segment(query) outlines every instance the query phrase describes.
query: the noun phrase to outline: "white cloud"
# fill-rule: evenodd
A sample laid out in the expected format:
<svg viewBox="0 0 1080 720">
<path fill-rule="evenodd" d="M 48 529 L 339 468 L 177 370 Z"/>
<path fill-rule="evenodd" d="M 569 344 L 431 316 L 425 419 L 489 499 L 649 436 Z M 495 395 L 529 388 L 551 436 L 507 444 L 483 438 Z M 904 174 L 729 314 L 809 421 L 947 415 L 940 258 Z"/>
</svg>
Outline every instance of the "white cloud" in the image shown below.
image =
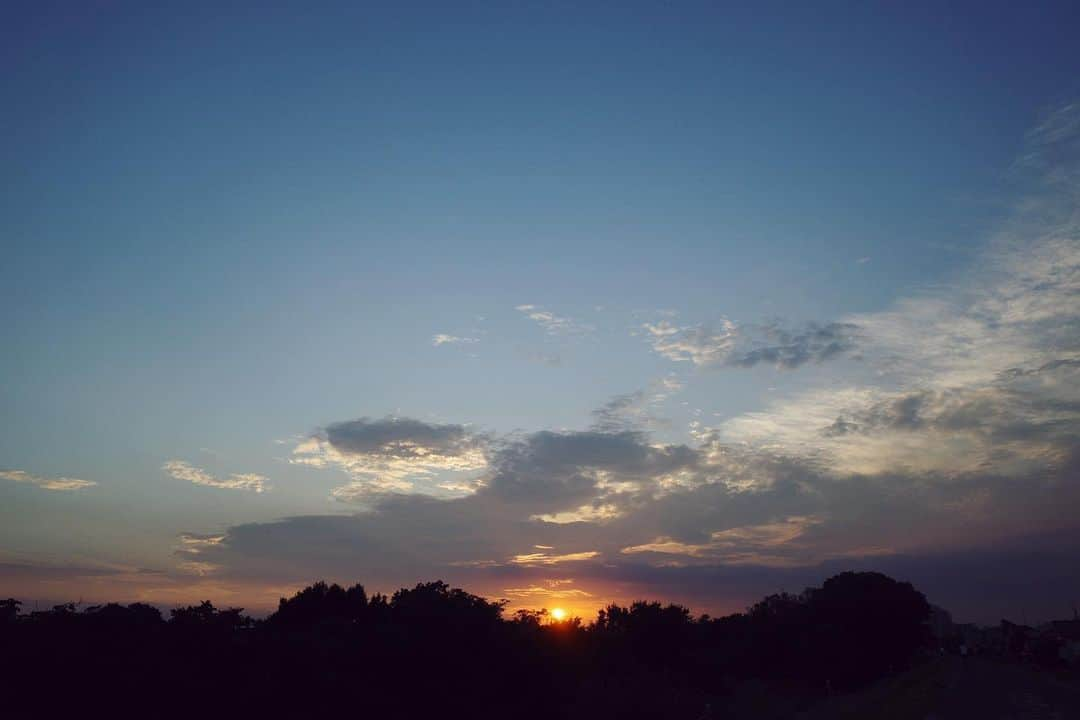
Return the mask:
<svg viewBox="0 0 1080 720">
<path fill-rule="evenodd" d="M 447 344 L 474 344 L 479 342 L 479 338 L 466 337 L 462 337 L 442 333 L 433 335 L 431 341 L 433 346 L 439 346 Z"/>
<path fill-rule="evenodd" d="M 43 489 L 55 491 L 71 491 L 96 486 L 98 482 L 68 477 L 57 477 L 53 478 L 34 475 L 21 470 L 0 470 L 0 478 L 20 483 L 32 484 Z"/>
<path fill-rule="evenodd" d="M 530 304 L 524 304 L 514 307 L 517 311 L 522 312 L 525 316 L 541 325 L 547 333 L 552 335 L 583 334 L 591 332 L 596 328 L 588 324 L 580 322 L 570 318 L 557 315 L 536 305 Z"/>
<path fill-rule="evenodd" d="M 193 466 L 185 461 L 179 460 L 170 460 L 163 464 L 162 469 L 173 478 L 190 482 L 199 485 L 223 489 L 248 490 L 261 493 L 269 489 L 268 478 L 264 476 L 252 473 L 238 473 L 230 474 L 226 479 L 220 479 L 202 469 Z"/>
<path fill-rule="evenodd" d="M 738 332 L 737 325 L 726 319 L 721 319 L 718 329 L 702 325 L 690 326 L 677 326 L 666 320 L 654 324 L 646 323 L 641 327 L 647 332 L 650 344 L 657 353 L 674 361 L 689 361 L 698 366 L 709 366 L 722 364 L 735 348 Z"/>
</svg>

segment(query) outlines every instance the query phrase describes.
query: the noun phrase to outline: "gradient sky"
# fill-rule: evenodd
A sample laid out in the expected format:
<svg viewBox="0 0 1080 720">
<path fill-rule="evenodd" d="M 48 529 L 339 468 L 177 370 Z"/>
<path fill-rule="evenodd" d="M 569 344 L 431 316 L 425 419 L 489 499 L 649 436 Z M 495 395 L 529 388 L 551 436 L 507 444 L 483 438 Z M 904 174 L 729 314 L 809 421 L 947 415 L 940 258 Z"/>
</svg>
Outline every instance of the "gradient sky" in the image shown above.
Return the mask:
<svg viewBox="0 0 1080 720">
<path fill-rule="evenodd" d="M 15 2 L 0 25 L 0 595 L 41 602 L 138 599 L 167 604 L 206 598 L 258 610 L 315 578 L 362 583 L 379 591 L 438 577 L 521 607 L 562 605 L 587 615 L 608 600 L 662 598 L 714 613 L 735 611 L 762 594 L 814 584 L 838 569 L 875 568 L 911 581 L 964 620 L 1063 618 L 1080 599 L 1080 26 L 1077 3 L 558 3 L 83 3 Z"/>
</svg>

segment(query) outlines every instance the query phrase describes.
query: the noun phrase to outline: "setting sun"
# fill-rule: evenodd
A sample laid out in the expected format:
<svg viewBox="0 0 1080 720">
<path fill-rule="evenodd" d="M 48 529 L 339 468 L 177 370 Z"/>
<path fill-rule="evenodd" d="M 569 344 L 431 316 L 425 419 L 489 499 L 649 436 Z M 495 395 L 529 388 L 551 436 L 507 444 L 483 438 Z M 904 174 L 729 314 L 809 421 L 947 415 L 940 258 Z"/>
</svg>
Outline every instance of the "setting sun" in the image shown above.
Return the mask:
<svg viewBox="0 0 1080 720">
<path fill-rule="evenodd" d="M 560 608 L 553 608 L 550 613 L 551 617 L 556 621 L 562 621 L 567 617 L 567 613 L 564 609 Z"/>
</svg>

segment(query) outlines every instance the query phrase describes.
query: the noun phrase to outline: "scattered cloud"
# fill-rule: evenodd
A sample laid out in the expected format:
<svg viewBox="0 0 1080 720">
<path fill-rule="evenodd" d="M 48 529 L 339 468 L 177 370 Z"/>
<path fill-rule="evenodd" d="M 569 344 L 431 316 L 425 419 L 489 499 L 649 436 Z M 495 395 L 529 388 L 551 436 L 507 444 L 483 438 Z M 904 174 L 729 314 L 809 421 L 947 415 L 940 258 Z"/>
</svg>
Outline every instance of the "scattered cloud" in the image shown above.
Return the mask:
<svg viewBox="0 0 1080 720">
<path fill-rule="evenodd" d="M 497 437 L 413 421 L 360 421 L 318 434 L 318 454 L 298 447 L 297 457 L 332 464 L 364 473 L 400 462 L 402 472 L 441 472 L 444 465 L 470 468 L 473 492 L 450 498 L 425 497 L 411 480 L 397 495 L 372 496 L 368 511 L 351 517 L 317 516 L 235 526 L 201 550 L 198 561 L 220 565 L 223 576 L 276 578 L 345 577 L 359 568 L 381 578 L 448 577 L 493 594 L 514 591 L 523 602 L 546 599 L 552 571 L 595 598 L 657 596 L 703 601 L 820 580 L 823 573 L 851 567 L 890 568 L 975 608 L 979 588 L 1001 568 L 1002 558 L 1033 557 L 1039 577 L 1050 578 L 1080 549 L 1080 356 L 1080 223 L 1075 214 L 1080 178 L 1039 159 L 1027 161 L 1053 175 L 963 274 L 946 287 L 915 294 L 883 311 L 853 315 L 825 325 L 740 327 L 726 320 L 713 327 L 677 324 L 668 318 L 643 327 L 655 352 L 697 366 L 735 367 L 762 364 L 791 368 L 858 353 L 861 360 L 823 384 L 780 387 L 767 405 L 709 426 L 695 418 L 686 443 L 658 441 L 648 410 L 683 386 L 676 376 L 613 399 L 593 413 L 593 426 L 584 430 L 544 430 Z M 1057 117 L 1038 137 L 1039 153 L 1068 134 L 1069 122 Z M 966 574 L 964 583 L 943 579 L 945 565 Z"/>
<path fill-rule="evenodd" d="M 577 321 L 571 318 L 557 315 L 537 305 L 529 304 L 523 304 L 515 307 L 516 310 L 522 313 L 528 318 L 538 323 L 550 335 L 561 335 L 584 334 L 592 332 L 595 328 L 591 325 Z"/>
<path fill-rule="evenodd" d="M 737 333 L 737 325 L 726 319 L 721 319 L 717 328 L 703 325 L 689 326 L 678 326 L 666 320 L 654 324 L 646 323 L 642 326 L 654 351 L 673 361 L 688 361 L 698 366 L 712 366 L 722 364 L 735 348 Z"/>
<path fill-rule="evenodd" d="M 75 478 L 65 477 L 45 477 L 36 475 L 20 470 L 0 470 L 0 478 L 19 483 L 31 484 L 46 490 L 57 491 L 71 491 L 83 489 L 97 485 L 97 482 Z"/>
<path fill-rule="evenodd" d="M 182 460 L 170 460 L 163 464 L 162 469 L 170 476 L 176 479 L 190 482 L 194 484 L 222 489 L 246 490 L 262 493 L 270 488 L 268 478 L 259 474 L 249 473 L 234 473 L 223 479 L 217 477 Z"/>
<path fill-rule="evenodd" d="M 677 324 L 670 318 L 643 327 L 655 353 L 700 367 L 803 366 L 857 353 L 863 359 L 819 385 L 780 384 L 765 406 L 709 425 L 695 418 L 685 443 L 661 439 L 653 409 L 684 388 L 678 376 L 667 376 L 643 389 L 617 396 L 596 410 L 587 429 L 522 431 L 500 437 L 464 426 L 393 417 L 332 423 L 296 443 L 291 462 L 345 472 L 349 480 L 334 496 L 364 504 L 364 513 L 297 516 L 235 525 L 217 534 L 180 536 L 176 552 L 181 571 L 231 582 L 287 585 L 322 577 L 349 581 L 375 579 L 384 588 L 439 576 L 481 592 L 544 603 L 549 597 L 627 599 L 656 595 L 729 611 L 763 593 L 808 584 L 837 569 L 874 567 L 910 579 L 963 608 L 974 607 L 1003 567 L 1022 567 L 1043 582 L 1080 589 L 1080 576 L 1070 572 L 1080 543 L 1080 347 L 1080 224 L 1075 211 L 1080 185 L 1075 171 L 1052 160 L 1080 131 L 1072 116 L 1053 116 L 1032 138 L 1025 164 L 1046 176 L 1040 191 L 951 284 L 900 300 L 884 311 L 852 315 L 824 325 L 750 327 L 724 320 L 713 326 Z M 570 322 L 534 305 L 517 308 L 551 333 L 566 332 Z M 178 460 L 165 467 L 190 482 L 226 483 Z"/>
</svg>

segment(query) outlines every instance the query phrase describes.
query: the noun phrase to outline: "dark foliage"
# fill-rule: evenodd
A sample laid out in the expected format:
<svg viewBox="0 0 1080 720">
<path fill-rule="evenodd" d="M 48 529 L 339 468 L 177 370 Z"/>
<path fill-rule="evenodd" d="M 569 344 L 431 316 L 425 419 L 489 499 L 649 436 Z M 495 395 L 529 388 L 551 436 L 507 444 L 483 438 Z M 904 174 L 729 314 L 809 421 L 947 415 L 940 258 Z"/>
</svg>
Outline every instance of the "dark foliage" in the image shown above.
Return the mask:
<svg viewBox="0 0 1080 720">
<path fill-rule="evenodd" d="M 708 706 L 721 709 L 731 689 L 749 681 L 811 702 L 827 692 L 857 688 L 916 660 L 928 640 L 928 603 L 912 586 L 875 573 L 844 573 L 799 595 L 770 595 L 744 613 L 717 619 L 692 617 L 685 607 L 649 602 L 607 606 L 589 626 L 576 619 L 555 623 L 544 612 L 520 611 L 505 621 L 502 606 L 438 581 L 369 598 L 360 584 L 349 588 L 319 582 L 284 600 L 272 616 L 255 622 L 238 608 L 219 609 L 208 603 L 171 610 L 167 622 L 156 608 L 144 604 L 95 606 L 80 611 L 70 604 L 22 615 L 15 600 L 0 601 L 0 641 L 4 649 L 1 673 L 7 707 L 33 707 L 38 717 L 74 707 L 127 715 L 261 713 L 273 716 L 338 711 L 362 717 L 486 717 L 699 718 Z"/>
</svg>

